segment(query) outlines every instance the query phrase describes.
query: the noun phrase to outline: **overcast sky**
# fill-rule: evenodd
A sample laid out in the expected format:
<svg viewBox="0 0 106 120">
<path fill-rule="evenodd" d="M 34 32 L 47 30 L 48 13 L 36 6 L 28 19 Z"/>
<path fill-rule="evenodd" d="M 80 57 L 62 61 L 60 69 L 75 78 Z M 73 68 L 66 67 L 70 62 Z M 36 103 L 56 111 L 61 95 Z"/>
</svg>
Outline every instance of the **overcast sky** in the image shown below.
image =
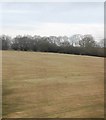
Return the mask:
<svg viewBox="0 0 106 120">
<path fill-rule="evenodd" d="M 63 35 L 61 36 L 65 35 L 70 36 L 74 34 L 91 34 L 98 40 L 103 38 L 104 36 L 104 3 L 102 2 L 85 2 L 87 3 L 81 2 L 77 3 L 79 2 L 74 3 L 70 2 L 55 3 L 51 3 L 45 2 L 47 3 L 39 2 L 33 2 L 35 3 L 29 2 L 12 2 L 10 3 L 6 2 L 0 4 L 0 16 L 2 28 L 0 32 L 3 34 L 6 34 L 14 36 L 19 34 L 24 35 L 24 34 L 37 35 L 45 36 L 56 35 L 56 36 Z"/>
</svg>

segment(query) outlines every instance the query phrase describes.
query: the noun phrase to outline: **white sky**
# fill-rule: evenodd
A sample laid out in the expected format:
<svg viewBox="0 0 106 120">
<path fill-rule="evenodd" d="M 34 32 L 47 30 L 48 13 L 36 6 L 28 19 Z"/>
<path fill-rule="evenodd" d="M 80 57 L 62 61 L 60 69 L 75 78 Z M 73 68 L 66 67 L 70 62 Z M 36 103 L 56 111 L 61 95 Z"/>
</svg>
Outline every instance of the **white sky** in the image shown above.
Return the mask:
<svg viewBox="0 0 106 120">
<path fill-rule="evenodd" d="M 2 28 L 0 32 L 3 34 L 6 34 L 14 36 L 19 34 L 24 35 L 24 34 L 37 35 L 45 36 L 56 35 L 56 36 L 63 35 L 71 36 L 75 34 L 92 34 L 96 40 L 102 39 L 104 36 L 104 3 L 102 2 L 79 2 L 74 3 L 70 2 L 44 2 L 4 2 L 0 4 L 0 16 L 1 24 Z"/>
<path fill-rule="evenodd" d="M 105 2 L 105 0 L 1 0 L 1 2 Z"/>
</svg>

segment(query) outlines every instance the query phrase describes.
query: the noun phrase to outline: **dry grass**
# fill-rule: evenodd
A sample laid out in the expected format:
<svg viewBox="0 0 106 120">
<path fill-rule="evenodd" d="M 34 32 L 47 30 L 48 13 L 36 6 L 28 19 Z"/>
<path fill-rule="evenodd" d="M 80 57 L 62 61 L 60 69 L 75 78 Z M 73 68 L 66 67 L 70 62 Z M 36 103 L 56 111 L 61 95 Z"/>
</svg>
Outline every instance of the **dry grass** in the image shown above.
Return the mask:
<svg viewBox="0 0 106 120">
<path fill-rule="evenodd" d="M 3 117 L 14 118 L 71 118 L 104 118 L 104 58 L 94 57 L 82 56 L 47 53 L 33 52 L 23 52 L 7 51 L 3 51 Z"/>
</svg>

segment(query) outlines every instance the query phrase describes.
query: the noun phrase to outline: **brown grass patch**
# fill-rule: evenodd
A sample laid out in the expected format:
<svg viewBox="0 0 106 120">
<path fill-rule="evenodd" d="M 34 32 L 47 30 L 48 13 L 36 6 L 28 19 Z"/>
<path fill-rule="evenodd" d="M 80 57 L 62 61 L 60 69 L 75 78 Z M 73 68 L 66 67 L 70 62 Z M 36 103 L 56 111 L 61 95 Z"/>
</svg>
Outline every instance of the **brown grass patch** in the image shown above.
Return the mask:
<svg viewBox="0 0 106 120">
<path fill-rule="evenodd" d="M 64 118 L 62 117 L 69 118 L 104 118 L 104 58 L 94 57 L 82 56 L 47 53 L 33 52 L 25 52 L 7 51 L 3 51 L 3 108 L 3 117 L 18 118 L 22 118 L 26 117 L 31 118 L 57 118 Z"/>
</svg>

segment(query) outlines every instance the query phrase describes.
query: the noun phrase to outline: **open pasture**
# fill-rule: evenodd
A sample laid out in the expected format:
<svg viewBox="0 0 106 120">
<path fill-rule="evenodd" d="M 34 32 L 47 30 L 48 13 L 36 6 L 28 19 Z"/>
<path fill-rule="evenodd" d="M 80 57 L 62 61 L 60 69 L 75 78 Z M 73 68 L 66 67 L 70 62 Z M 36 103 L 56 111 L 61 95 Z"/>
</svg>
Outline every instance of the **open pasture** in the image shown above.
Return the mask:
<svg viewBox="0 0 106 120">
<path fill-rule="evenodd" d="M 61 54 L 37 52 L 31 52 L 11 51 L 2 51 L 2 76 L 3 102 L 2 106 L 3 110 L 3 117 L 10 118 L 103 118 L 104 116 L 104 58 L 98 57 L 82 56 Z"/>
</svg>

